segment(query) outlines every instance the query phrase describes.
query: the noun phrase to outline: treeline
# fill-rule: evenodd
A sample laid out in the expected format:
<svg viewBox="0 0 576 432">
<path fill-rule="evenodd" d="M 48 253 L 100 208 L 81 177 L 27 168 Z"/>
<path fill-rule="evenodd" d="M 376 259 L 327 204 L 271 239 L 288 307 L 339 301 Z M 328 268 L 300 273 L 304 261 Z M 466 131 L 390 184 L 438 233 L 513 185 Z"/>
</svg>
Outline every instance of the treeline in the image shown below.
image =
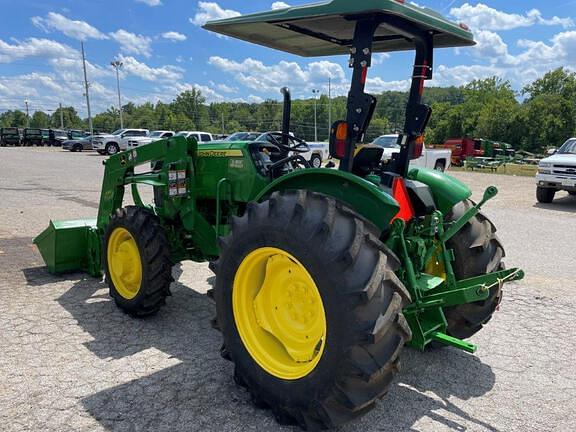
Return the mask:
<svg viewBox="0 0 576 432">
<path fill-rule="evenodd" d="M 433 115 L 427 133 L 427 143 L 440 143 L 450 137 L 470 136 L 507 142 L 519 149 L 537 152 L 549 146 L 558 146 L 567 138 L 576 134 L 576 74 L 560 68 L 527 85 L 518 92 L 512 89 L 511 83 L 496 77 L 474 81 L 463 87 L 428 88 L 425 94 L 425 102 L 433 107 Z M 146 103 L 139 105 L 129 103 L 123 106 L 124 125 L 131 127 L 176 130 L 197 130 L 227 134 L 239 131 L 262 131 L 281 129 L 282 102 L 272 100 L 256 103 L 226 102 L 208 104 L 199 90 L 194 89 L 180 94 L 170 103 Z M 327 140 L 330 120 L 343 119 L 346 111 L 346 97 L 337 97 L 329 101 L 325 94 L 317 99 L 294 100 L 292 106 L 291 131 L 307 140 L 315 140 L 315 109 L 318 140 Z M 378 103 L 366 140 L 369 141 L 381 134 L 394 132 L 402 129 L 407 98 L 407 92 L 389 91 L 377 95 Z M 50 115 L 37 110 L 30 118 L 30 127 L 60 127 L 62 118 L 65 129 L 88 129 L 87 120 L 81 119 L 73 107 L 64 107 L 60 116 L 60 108 Z M 117 108 L 112 107 L 93 118 L 94 130 L 109 131 L 119 128 L 119 115 Z M 0 113 L 0 127 L 25 127 L 27 118 L 23 112 L 17 110 Z"/>
</svg>

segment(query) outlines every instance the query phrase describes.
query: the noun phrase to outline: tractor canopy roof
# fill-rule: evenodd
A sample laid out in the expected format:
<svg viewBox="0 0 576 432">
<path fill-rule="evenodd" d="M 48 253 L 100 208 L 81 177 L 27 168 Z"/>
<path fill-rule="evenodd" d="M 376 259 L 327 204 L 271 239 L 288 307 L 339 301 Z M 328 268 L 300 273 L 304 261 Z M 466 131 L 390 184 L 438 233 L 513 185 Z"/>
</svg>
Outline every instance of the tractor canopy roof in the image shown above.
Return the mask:
<svg viewBox="0 0 576 432">
<path fill-rule="evenodd" d="M 403 22 L 416 26 L 419 30 L 431 32 L 434 36 L 433 41 L 435 47 L 454 47 L 474 45 L 473 35 L 466 26 L 449 21 L 433 10 L 405 3 L 401 0 L 332 0 L 323 2 L 252 14 L 207 22 L 203 28 L 225 35 L 305 57 L 348 54 L 353 37 L 356 20 L 373 17 L 382 18 L 382 23 L 376 31 L 373 44 L 373 52 L 387 52 L 415 49 L 411 39 L 385 22 Z"/>
</svg>

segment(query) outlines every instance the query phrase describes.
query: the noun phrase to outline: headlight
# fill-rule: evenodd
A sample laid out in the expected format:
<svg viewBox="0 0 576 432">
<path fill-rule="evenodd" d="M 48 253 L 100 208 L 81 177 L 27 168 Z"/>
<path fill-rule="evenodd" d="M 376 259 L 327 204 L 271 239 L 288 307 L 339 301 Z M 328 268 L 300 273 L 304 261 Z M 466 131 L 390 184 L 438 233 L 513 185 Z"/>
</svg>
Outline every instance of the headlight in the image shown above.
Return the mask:
<svg viewBox="0 0 576 432">
<path fill-rule="evenodd" d="M 553 165 L 552 163 L 546 162 L 540 162 L 538 166 L 538 173 L 541 174 L 551 174 L 552 172 L 551 168 Z"/>
</svg>

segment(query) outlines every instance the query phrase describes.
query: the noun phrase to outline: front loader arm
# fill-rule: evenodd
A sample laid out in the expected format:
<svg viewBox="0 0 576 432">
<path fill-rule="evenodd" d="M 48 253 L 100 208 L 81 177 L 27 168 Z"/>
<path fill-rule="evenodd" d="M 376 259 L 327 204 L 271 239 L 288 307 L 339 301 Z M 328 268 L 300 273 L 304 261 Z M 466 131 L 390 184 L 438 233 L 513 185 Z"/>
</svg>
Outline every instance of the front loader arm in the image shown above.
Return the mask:
<svg viewBox="0 0 576 432">
<path fill-rule="evenodd" d="M 164 197 L 162 211 L 164 216 L 175 216 L 178 212 L 185 213 L 192 211 L 186 207 L 193 204 L 193 200 L 188 199 L 193 190 L 197 145 L 194 139 L 188 140 L 182 137 L 175 137 L 167 140 L 160 140 L 139 148 L 117 154 L 104 161 L 105 169 L 103 180 L 97 220 L 97 224 L 100 231 L 104 229 L 114 211 L 122 206 L 126 185 L 132 185 L 132 192 L 136 205 L 142 205 L 141 200 L 135 185 L 144 184 L 155 187 L 162 187 Z M 139 174 L 135 174 L 135 167 L 156 161 L 163 161 L 160 169 Z"/>
</svg>

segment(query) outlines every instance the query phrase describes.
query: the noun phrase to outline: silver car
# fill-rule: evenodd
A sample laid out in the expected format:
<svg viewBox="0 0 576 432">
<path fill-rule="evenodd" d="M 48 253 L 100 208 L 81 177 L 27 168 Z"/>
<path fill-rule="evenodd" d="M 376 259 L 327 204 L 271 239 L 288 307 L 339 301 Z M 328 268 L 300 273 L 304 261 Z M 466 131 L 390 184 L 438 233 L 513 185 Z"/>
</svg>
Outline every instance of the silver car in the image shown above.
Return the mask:
<svg viewBox="0 0 576 432">
<path fill-rule="evenodd" d="M 93 150 L 91 136 L 86 137 L 77 139 L 67 140 L 62 143 L 62 149 L 67 150 L 74 152 L 79 152 L 87 150 Z"/>
</svg>

